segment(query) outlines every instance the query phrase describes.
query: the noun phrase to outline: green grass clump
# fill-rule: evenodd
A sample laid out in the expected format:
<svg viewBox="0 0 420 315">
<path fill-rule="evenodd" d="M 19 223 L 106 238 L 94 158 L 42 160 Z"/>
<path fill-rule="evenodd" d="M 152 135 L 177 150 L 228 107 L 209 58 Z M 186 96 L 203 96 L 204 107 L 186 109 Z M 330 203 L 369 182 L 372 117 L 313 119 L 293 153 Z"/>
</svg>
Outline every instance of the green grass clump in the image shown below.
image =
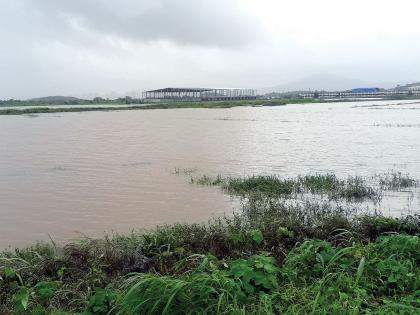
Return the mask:
<svg viewBox="0 0 420 315">
<path fill-rule="evenodd" d="M 220 175 L 213 177 L 204 175 L 197 177 L 191 177 L 191 183 L 193 184 L 211 186 L 220 186 L 222 189 L 230 194 L 244 197 L 253 194 L 274 197 L 285 196 L 289 196 L 299 191 L 299 183 L 293 179 L 282 179 L 276 176 L 265 176 L 261 175 L 242 178 L 236 178 L 232 177 L 224 178 Z"/>
<path fill-rule="evenodd" d="M 315 194 L 327 195 L 331 199 L 342 199 L 351 201 L 370 200 L 376 201 L 380 199 L 380 195 L 379 190 L 369 186 L 364 178 L 356 176 L 356 177 L 349 176 L 346 180 L 341 180 L 334 174 L 316 174 L 314 175 L 308 175 L 303 177 L 299 177 L 299 181 L 302 187 L 302 190 Z"/>
<path fill-rule="evenodd" d="M 197 273 L 189 276 L 183 277 L 160 276 L 151 274 L 147 275 L 138 275 L 131 278 L 126 293 L 122 299 L 121 305 L 117 314 L 223 314 L 229 314 L 229 309 L 236 308 L 240 299 L 244 300 L 239 283 L 233 279 L 228 277 L 223 273 L 218 271 L 214 271 L 210 273 Z"/>
<path fill-rule="evenodd" d="M 380 200 L 381 196 L 379 192 L 375 189 L 366 184 L 366 180 L 361 177 L 349 177 L 346 182 L 344 186 L 338 189 L 336 193 L 334 192 L 332 193 L 332 197 L 335 198 L 350 200 L 364 200 L 366 199 L 376 201 Z"/>
<path fill-rule="evenodd" d="M 329 193 L 338 190 L 345 185 L 344 181 L 338 179 L 335 174 L 316 174 L 314 175 L 307 175 L 303 177 L 299 177 L 300 184 L 312 193 L 317 193 L 321 194 L 324 193 Z"/>
<path fill-rule="evenodd" d="M 127 290 L 121 300 L 121 304 L 117 306 L 119 314 L 235 314 L 241 314 L 245 310 L 247 303 L 259 294 L 268 294 L 278 288 L 277 279 L 279 271 L 276 262 L 272 257 L 265 255 L 257 255 L 247 259 L 240 259 L 233 261 L 230 265 L 217 261 L 214 257 L 210 259 L 205 258 L 206 263 L 201 265 L 190 275 L 177 277 L 171 276 L 161 276 L 152 274 L 131 276 L 126 284 Z"/>
<path fill-rule="evenodd" d="M 357 201 L 371 200 L 376 202 L 381 199 L 381 191 L 368 185 L 366 180 L 361 177 L 354 177 L 350 176 L 345 180 L 338 179 L 335 174 L 316 174 L 302 177 L 284 179 L 277 176 L 254 175 L 242 178 L 238 178 L 232 177 L 224 178 L 220 175 L 214 178 L 206 175 L 199 177 L 192 177 L 191 182 L 199 185 L 214 186 L 220 186 L 225 191 L 233 195 L 244 197 L 257 194 L 272 198 L 285 197 L 290 198 L 303 193 L 308 193 L 316 195 L 326 196 L 330 199 L 338 200 Z"/>
<path fill-rule="evenodd" d="M 206 175 L 204 175 L 200 177 L 191 177 L 191 184 L 195 184 L 205 186 L 214 186 L 223 185 L 225 181 L 220 175 L 214 178 Z"/>
<path fill-rule="evenodd" d="M 245 178 L 230 178 L 223 184 L 223 188 L 228 192 L 236 195 L 245 196 L 251 193 L 254 194 L 262 194 L 268 196 L 273 196 L 290 195 L 297 191 L 298 189 L 294 180 L 290 179 L 281 179 L 275 176 L 252 176 Z"/>
<path fill-rule="evenodd" d="M 403 174 L 399 172 L 392 171 L 384 174 L 376 175 L 377 179 L 378 177 L 380 187 L 384 189 L 393 190 L 399 190 L 412 187 L 417 187 L 418 185 L 418 181 L 411 177 L 407 174 Z"/>
<path fill-rule="evenodd" d="M 420 217 L 419 213 L 414 215 L 409 215 L 399 218 L 388 217 L 377 215 L 364 215 L 355 219 L 359 221 L 360 228 L 363 230 L 363 235 L 368 235 L 371 239 L 379 236 L 383 234 L 392 232 L 397 233 L 413 235 L 419 233 L 420 223 Z"/>
</svg>

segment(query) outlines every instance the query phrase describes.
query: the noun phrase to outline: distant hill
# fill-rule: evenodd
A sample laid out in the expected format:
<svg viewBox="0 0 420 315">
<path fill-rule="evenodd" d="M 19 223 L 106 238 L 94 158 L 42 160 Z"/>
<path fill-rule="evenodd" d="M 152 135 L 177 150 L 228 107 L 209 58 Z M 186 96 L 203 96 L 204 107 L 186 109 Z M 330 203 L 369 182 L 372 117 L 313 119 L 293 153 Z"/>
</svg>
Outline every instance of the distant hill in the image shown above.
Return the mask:
<svg viewBox="0 0 420 315">
<path fill-rule="evenodd" d="M 38 102 L 55 103 L 74 102 L 84 101 L 83 100 L 75 97 L 65 96 L 45 96 L 47 97 L 32 98 L 27 101 L 31 101 Z"/>
<path fill-rule="evenodd" d="M 388 88 L 394 86 L 388 82 L 369 82 L 352 78 L 348 78 L 330 74 L 318 74 L 316 75 L 308 76 L 299 80 L 284 84 L 275 86 L 258 89 L 258 92 L 262 94 L 267 93 L 276 92 L 299 91 L 318 90 L 333 91 L 346 90 L 359 87 L 381 87 Z"/>
<path fill-rule="evenodd" d="M 33 98 L 25 100 L 18 100 L 14 99 L 4 100 L 0 100 L 0 106 L 27 106 L 50 105 L 79 105 L 102 104 L 141 104 L 144 102 L 139 98 L 133 98 L 128 96 L 112 99 L 106 99 L 99 97 L 95 97 L 92 99 L 85 99 L 68 96 L 47 96 L 45 97 Z"/>
<path fill-rule="evenodd" d="M 405 87 L 407 87 L 420 86 L 420 82 L 416 82 L 414 83 L 406 84 Z"/>
</svg>

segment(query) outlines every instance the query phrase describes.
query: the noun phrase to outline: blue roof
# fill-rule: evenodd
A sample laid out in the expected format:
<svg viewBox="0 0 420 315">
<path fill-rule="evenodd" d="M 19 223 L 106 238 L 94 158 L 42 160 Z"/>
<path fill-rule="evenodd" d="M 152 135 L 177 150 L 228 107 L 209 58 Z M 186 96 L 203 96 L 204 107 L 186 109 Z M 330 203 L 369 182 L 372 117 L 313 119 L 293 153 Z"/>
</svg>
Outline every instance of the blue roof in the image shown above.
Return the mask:
<svg viewBox="0 0 420 315">
<path fill-rule="evenodd" d="M 369 93 L 378 92 L 379 90 L 379 88 L 375 88 L 377 87 L 373 88 L 355 88 L 350 91 L 353 93 Z"/>
</svg>

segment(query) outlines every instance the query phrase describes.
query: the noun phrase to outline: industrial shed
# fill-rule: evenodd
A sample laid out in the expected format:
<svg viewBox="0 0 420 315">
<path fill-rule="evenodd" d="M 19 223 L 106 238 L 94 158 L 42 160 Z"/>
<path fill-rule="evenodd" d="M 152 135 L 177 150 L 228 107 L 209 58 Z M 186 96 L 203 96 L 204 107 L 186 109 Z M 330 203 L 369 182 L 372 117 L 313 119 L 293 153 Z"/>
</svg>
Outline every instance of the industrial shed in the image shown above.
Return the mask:
<svg viewBox="0 0 420 315">
<path fill-rule="evenodd" d="M 367 88 L 355 88 L 351 89 L 351 93 L 360 93 L 364 94 L 369 93 L 375 93 L 380 92 L 380 89 L 375 87 L 369 87 Z"/>
<path fill-rule="evenodd" d="M 256 99 L 256 93 L 254 89 L 234 88 L 177 88 L 169 87 L 167 88 L 152 90 L 143 92 L 143 99 L 151 101 L 211 101 L 234 100 L 239 100 Z"/>
</svg>

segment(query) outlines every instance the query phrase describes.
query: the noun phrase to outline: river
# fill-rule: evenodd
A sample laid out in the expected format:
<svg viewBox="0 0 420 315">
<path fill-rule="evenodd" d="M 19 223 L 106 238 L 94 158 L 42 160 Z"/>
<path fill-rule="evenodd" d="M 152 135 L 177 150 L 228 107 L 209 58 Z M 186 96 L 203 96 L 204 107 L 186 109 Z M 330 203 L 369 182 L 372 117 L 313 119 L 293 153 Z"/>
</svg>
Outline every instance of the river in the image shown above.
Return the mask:
<svg viewBox="0 0 420 315">
<path fill-rule="evenodd" d="M 395 169 L 420 179 L 420 103 L 412 101 L 373 101 L 314 104 L 294 104 L 276 107 L 240 107 L 217 109 L 169 109 L 0 116 L 0 246 L 20 246 L 51 238 L 58 241 L 84 236 L 99 236 L 105 233 L 127 233 L 134 229 L 148 229 L 160 224 L 178 222 L 201 222 L 232 211 L 236 203 L 216 188 L 191 186 L 187 175 L 175 175 L 175 169 L 190 169 L 199 174 L 224 175 L 275 174 L 286 176 L 319 172 L 335 172 L 338 176 L 357 175 L 371 175 Z M 420 203 L 416 201 L 410 205 L 412 211 L 420 211 Z M 394 213 L 395 209 L 385 206 L 385 210 Z M 399 205 L 403 210 L 407 201 Z"/>
</svg>

